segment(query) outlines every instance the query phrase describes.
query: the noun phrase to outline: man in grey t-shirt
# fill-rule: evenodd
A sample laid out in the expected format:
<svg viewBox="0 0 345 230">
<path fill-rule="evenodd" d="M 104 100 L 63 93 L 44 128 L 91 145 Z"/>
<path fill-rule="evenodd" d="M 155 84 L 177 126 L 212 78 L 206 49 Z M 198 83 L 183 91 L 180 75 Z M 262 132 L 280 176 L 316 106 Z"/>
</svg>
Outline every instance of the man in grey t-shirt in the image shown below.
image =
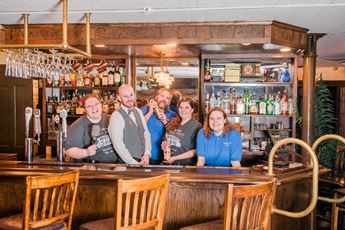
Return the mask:
<svg viewBox="0 0 345 230">
<path fill-rule="evenodd" d="M 96 94 L 91 94 L 86 96 L 84 103 L 86 114 L 73 123 L 68 129 L 66 142 L 65 144 L 66 154 L 77 161 L 112 163 L 118 163 L 118 157 L 113 147 L 107 130 L 110 116 L 102 113 L 102 105 Z"/>
</svg>

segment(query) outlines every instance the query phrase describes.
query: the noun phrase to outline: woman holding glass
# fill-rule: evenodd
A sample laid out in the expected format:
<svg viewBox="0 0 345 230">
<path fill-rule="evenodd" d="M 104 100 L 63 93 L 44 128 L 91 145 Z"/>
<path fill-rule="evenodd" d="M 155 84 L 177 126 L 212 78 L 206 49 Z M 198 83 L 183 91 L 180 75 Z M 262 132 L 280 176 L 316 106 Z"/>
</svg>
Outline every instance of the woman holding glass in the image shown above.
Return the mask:
<svg viewBox="0 0 345 230">
<path fill-rule="evenodd" d="M 204 128 L 199 131 L 197 137 L 197 144 L 196 151 L 198 158 L 197 166 L 224 166 L 241 167 L 240 161 L 242 157 L 242 143 L 240 134 L 238 130 L 231 126 L 231 125 L 227 119 L 226 113 L 219 107 L 215 107 L 209 112 L 205 121 Z"/>
<path fill-rule="evenodd" d="M 166 133 L 165 140 L 161 143 L 162 150 L 166 152 L 167 148 L 170 148 L 171 156 L 166 157 L 164 163 L 170 164 L 185 165 L 196 165 L 196 159 L 195 150 L 196 136 L 198 131 L 201 127 L 200 123 L 192 118 L 192 116 L 195 110 L 195 103 L 191 99 L 186 97 L 180 100 L 177 105 L 178 109 L 178 116 L 169 122 L 166 127 L 167 132 Z"/>
</svg>

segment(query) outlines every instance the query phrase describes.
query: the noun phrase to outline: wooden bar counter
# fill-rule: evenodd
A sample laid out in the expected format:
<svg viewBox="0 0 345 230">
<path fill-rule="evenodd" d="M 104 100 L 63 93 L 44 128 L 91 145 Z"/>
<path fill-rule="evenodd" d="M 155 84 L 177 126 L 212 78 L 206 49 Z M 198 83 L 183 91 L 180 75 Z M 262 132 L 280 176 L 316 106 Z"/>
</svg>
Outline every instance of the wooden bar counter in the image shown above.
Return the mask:
<svg viewBox="0 0 345 230">
<path fill-rule="evenodd" d="M 80 179 L 73 221 L 73 229 L 78 229 L 80 224 L 89 221 L 113 216 L 115 208 L 115 183 L 118 178 L 129 179 L 154 176 L 166 173 L 171 173 L 171 179 L 165 217 L 165 229 L 179 229 L 180 227 L 215 219 L 222 218 L 226 184 L 230 183 L 239 184 L 250 184 L 264 182 L 272 179 L 263 172 L 254 171 L 249 168 L 234 169 L 230 168 L 189 168 L 168 166 L 164 167 L 127 167 L 123 165 L 103 164 L 86 164 L 68 163 L 61 165 L 51 162 L 29 165 L 16 161 L 0 161 L 0 217 L 21 212 L 24 198 L 24 177 L 30 175 L 43 175 L 72 170 L 81 170 Z M 294 171 L 276 174 L 275 176 L 278 180 L 277 192 L 275 206 L 281 209 L 292 211 L 299 211 L 304 209 L 309 203 L 311 187 L 311 169 L 299 169 Z M 295 219 L 277 215 L 273 215 L 272 224 L 272 229 L 295 229 L 312 229 L 310 216 L 299 219 Z M 320 173 L 325 173 L 327 169 L 320 169 Z"/>
</svg>

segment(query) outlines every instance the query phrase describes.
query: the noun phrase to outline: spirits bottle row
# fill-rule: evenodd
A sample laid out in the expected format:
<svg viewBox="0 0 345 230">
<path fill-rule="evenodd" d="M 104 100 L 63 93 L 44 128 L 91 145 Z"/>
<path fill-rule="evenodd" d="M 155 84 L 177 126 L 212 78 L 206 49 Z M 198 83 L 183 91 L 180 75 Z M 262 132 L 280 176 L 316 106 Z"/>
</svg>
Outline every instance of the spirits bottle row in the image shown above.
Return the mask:
<svg viewBox="0 0 345 230">
<path fill-rule="evenodd" d="M 208 111 L 214 107 L 222 107 L 227 114 L 234 114 L 269 115 L 292 115 L 294 111 L 294 107 L 293 102 L 291 96 L 289 99 L 285 89 L 281 94 L 278 90 L 277 94 L 266 94 L 257 98 L 256 93 L 251 91 L 247 89 L 244 89 L 243 92 L 238 92 L 234 89 L 230 89 L 229 91 L 221 91 L 215 92 L 214 87 L 210 96 L 209 92 L 205 91 L 205 112 L 208 113 Z"/>
<path fill-rule="evenodd" d="M 125 67 L 115 66 L 111 66 L 103 69 L 95 68 L 87 72 L 85 69 L 80 69 L 73 72 L 69 72 L 57 74 L 52 74 L 47 77 L 47 87 L 85 87 L 114 86 L 119 86 L 125 83 L 126 76 L 126 72 Z"/>
<path fill-rule="evenodd" d="M 83 104 L 86 93 L 78 91 L 79 90 L 75 90 L 70 95 L 70 91 L 66 91 L 62 93 L 60 99 L 56 96 L 52 96 L 48 98 L 46 105 L 46 110 L 48 115 L 56 114 L 60 114 L 60 113 L 63 108 L 67 111 L 69 115 L 83 115 L 84 111 Z M 99 91 L 99 95 L 102 102 L 102 111 L 105 113 L 112 113 L 114 110 L 114 104 L 120 103 L 116 99 L 115 93 L 110 91 Z"/>
</svg>

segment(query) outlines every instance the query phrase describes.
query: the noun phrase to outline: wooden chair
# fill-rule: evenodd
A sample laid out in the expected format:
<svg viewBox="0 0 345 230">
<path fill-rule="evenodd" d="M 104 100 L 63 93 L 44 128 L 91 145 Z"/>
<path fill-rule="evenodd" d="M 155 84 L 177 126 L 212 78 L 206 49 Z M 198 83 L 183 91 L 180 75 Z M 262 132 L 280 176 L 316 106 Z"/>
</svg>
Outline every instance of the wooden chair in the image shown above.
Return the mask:
<svg viewBox="0 0 345 230">
<path fill-rule="evenodd" d="M 276 188 L 276 180 L 272 180 L 271 182 L 257 185 L 235 186 L 230 183 L 227 187 L 224 208 L 224 218 L 219 220 L 212 221 L 204 223 L 181 228 L 181 230 L 206 230 L 210 229 L 215 230 L 215 229 L 234 230 L 265 230 L 269 229 L 269 224 L 272 211 Z"/>
<path fill-rule="evenodd" d="M 71 172 L 44 176 L 39 176 L 35 177 L 29 176 L 26 179 L 26 187 L 23 214 L 19 214 L 7 217 L 0 218 L 0 229 L 12 229 L 10 230 L 21 229 L 27 230 L 30 229 L 44 230 L 66 229 L 71 230 L 72 218 L 79 178 L 79 171 L 75 171 Z"/>
<path fill-rule="evenodd" d="M 345 208 L 345 203 L 333 203 L 332 206 L 332 218 L 331 229 L 334 230 L 340 229 L 341 230 L 343 229 L 344 218 Z M 343 188 L 335 190 L 335 199 L 338 196 L 342 197 L 345 196 L 345 188 Z"/>
<path fill-rule="evenodd" d="M 120 230 L 129 229 L 133 230 L 138 229 L 163 229 L 163 221 L 169 183 L 170 174 L 160 176 L 141 179 L 125 180 L 119 179 L 117 183 L 116 192 L 116 203 L 115 218 L 102 219 L 86 223 L 80 226 L 80 230 L 108 230 L 113 229 Z"/>
</svg>

